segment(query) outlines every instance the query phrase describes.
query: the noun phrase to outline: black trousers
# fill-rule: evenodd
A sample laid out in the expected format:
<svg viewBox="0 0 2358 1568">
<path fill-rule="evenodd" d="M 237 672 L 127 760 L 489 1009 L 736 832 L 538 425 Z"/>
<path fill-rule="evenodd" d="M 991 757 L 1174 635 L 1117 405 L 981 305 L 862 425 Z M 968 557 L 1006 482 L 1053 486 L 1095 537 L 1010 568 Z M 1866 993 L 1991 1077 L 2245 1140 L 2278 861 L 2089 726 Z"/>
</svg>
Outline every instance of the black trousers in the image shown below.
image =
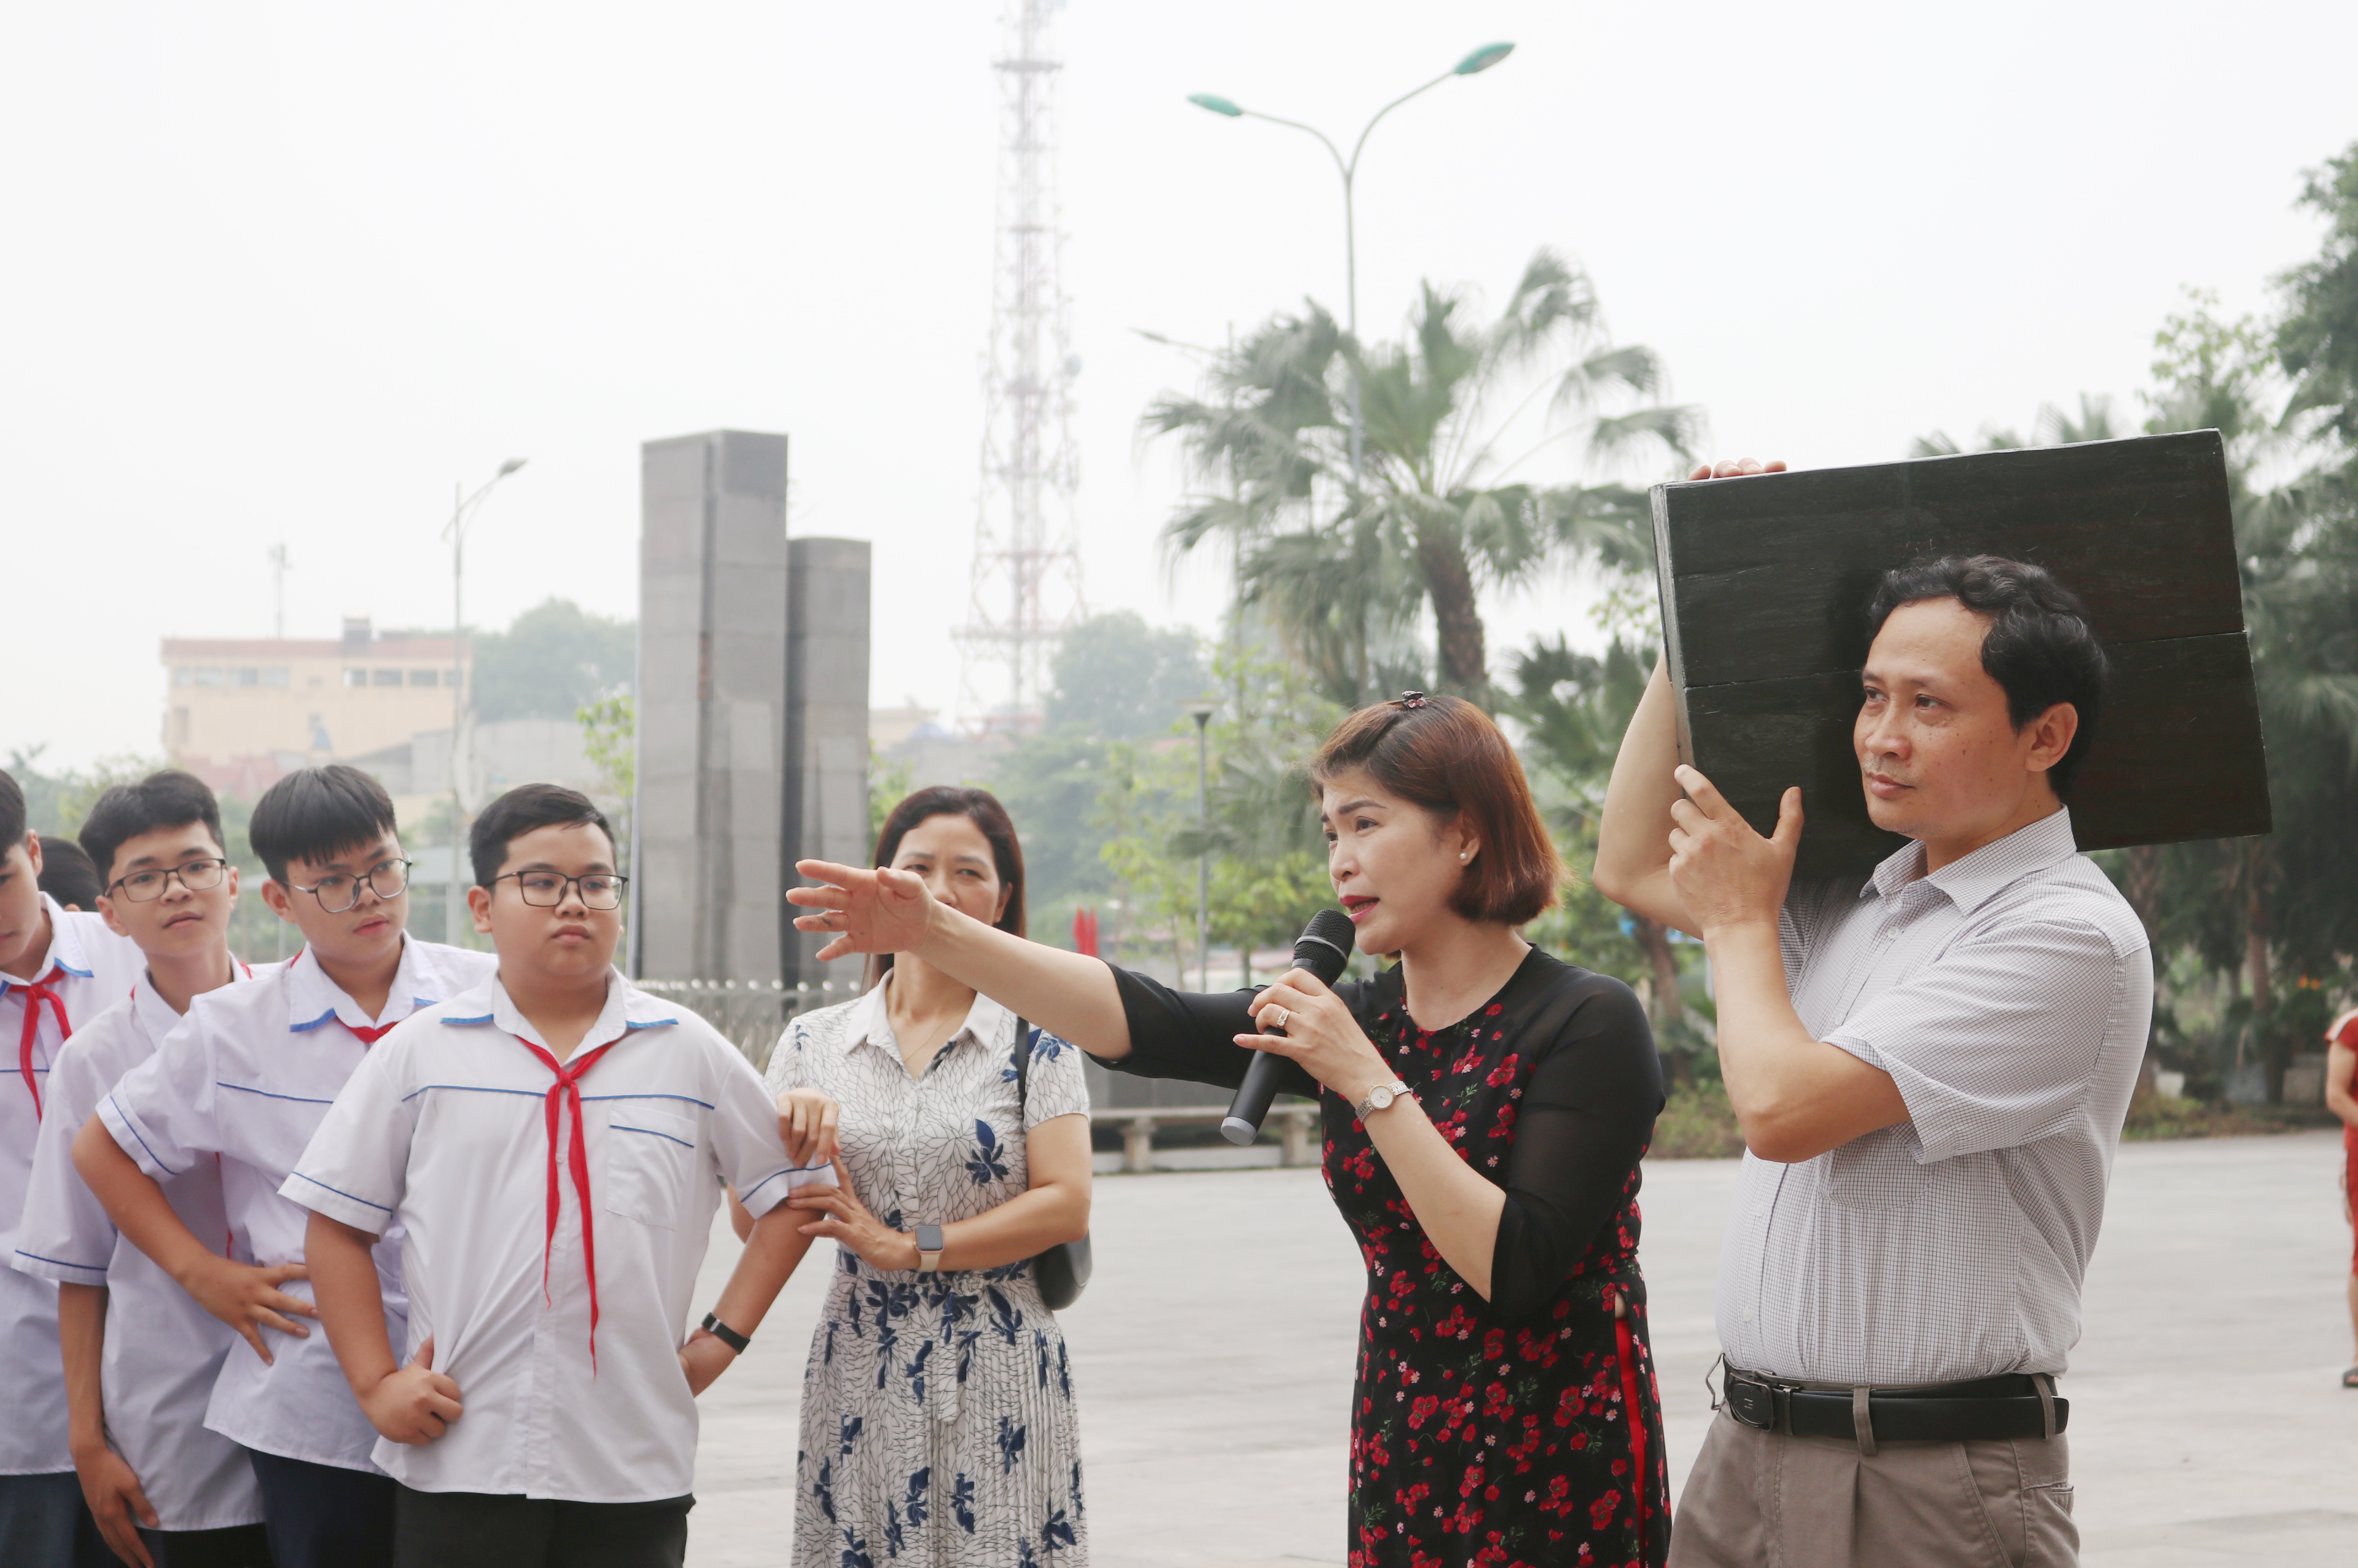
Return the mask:
<svg viewBox="0 0 2358 1568">
<path fill-rule="evenodd" d="M 588 1503 L 464 1492 L 427 1493 L 402 1487 L 397 1494 L 394 1568 L 683 1568 L 692 1496 L 637 1503 Z"/>
<path fill-rule="evenodd" d="M 395 1482 L 387 1476 L 303 1461 L 251 1450 L 247 1451 L 261 1496 L 267 1542 L 276 1568 L 391 1568 L 393 1553 Z"/>
<path fill-rule="evenodd" d="M 275 1568 L 264 1525 L 249 1525 L 210 1530 L 172 1531 L 140 1530 L 140 1534 L 157 1568 Z"/>
</svg>

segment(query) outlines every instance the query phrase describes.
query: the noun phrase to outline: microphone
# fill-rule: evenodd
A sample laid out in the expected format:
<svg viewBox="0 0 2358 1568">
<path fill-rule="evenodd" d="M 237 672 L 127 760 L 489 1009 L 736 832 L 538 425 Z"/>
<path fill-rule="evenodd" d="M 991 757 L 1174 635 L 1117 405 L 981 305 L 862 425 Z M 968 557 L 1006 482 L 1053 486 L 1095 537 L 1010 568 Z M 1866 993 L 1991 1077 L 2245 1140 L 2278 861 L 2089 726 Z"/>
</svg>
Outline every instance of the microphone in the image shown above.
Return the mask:
<svg viewBox="0 0 2358 1568">
<path fill-rule="evenodd" d="M 1293 966 L 1316 977 L 1322 984 L 1331 987 L 1338 979 L 1355 947 L 1356 929 L 1349 917 L 1338 910 L 1327 909 L 1314 914 L 1293 949 Z M 1254 1141 L 1273 1100 L 1285 1059 L 1265 1052 L 1256 1052 L 1219 1130 L 1231 1144 L 1247 1145 Z M 1267 1029 L 1262 1033 L 1282 1034 L 1283 1029 Z"/>
</svg>

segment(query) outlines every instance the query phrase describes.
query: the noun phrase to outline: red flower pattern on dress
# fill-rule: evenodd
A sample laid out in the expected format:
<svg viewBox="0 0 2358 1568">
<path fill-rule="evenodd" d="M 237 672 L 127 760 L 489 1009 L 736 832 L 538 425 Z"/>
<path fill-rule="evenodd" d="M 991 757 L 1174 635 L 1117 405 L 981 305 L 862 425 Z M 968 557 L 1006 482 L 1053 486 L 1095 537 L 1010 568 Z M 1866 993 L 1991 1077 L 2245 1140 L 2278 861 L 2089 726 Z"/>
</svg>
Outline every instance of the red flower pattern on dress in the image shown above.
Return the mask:
<svg viewBox="0 0 2358 1568">
<path fill-rule="evenodd" d="M 1529 1321 L 1506 1322 L 1438 1254 L 1347 1105 L 1325 1095 L 1325 1173 L 1339 1207 L 1358 1238 L 1368 1276 L 1352 1444 L 1350 1568 L 1552 1568 L 1564 1563 L 1657 1568 L 1666 1557 L 1669 1519 L 1663 1447 L 1646 1340 L 1647 1314 L 1635 1255 L 1639 1228 L 1634 1173 L 1615 1215 L 1549 1305 Z M 1465 1023 L 1430 1033 L 1416 1028 L 1396 1006 L 1368 1022 L 1368 1032 L 1462 1160 L 1502 1184 L 1521 1094 L 1535 1064 L 1527 1051 L 1509 1048 L 1495 1001 Z M 1611 1292 L 1627 1292 L 1635 1318 L 1648 1472 L 1634 1487 Z"/>
</svg>

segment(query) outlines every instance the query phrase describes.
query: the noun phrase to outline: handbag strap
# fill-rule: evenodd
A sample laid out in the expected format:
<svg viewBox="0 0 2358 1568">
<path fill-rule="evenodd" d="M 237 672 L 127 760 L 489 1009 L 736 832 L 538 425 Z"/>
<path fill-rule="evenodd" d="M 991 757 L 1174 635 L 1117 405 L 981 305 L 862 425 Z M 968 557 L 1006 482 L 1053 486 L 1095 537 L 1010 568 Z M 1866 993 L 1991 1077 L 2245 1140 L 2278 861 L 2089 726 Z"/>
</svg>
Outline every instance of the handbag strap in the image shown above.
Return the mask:
<svg viewBox="0 0 2358 1568">
<path fill-rule="evenodd" d="M 1018 1075 L 1019 1112 L 1028 1104 L 1028 1075 L 1032 1054 L 1033 1032 L 1026 1020 L 1019 1016 L 1016 1020 L 1015 1042 L 1013 1049 L 1014 1060 Z"/>
</svg>

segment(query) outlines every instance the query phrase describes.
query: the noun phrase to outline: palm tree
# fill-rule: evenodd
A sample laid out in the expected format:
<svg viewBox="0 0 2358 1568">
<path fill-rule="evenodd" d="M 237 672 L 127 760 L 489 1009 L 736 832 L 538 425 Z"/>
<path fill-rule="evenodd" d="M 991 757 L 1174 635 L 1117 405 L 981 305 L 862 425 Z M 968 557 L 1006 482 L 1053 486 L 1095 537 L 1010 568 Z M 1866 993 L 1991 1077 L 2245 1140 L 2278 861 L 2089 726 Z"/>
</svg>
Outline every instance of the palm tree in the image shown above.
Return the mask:
<svg viewBox="0 0 2358 1568">
<path fill-rule="evenodd" d="M 1587 276 L 1550 250 L 1536 254 L 1495 320 L 1476 322 L 1466 295 L 1423 285 L 1402 343 L 1357 345 L 1314 302 L 1299 316 L 1278 316 L 1214 363 L 1208 397 L 1163 396 L 1141 418 L 1146 436 L 1181 436 L 1193 475 L 1227 492 L 1195 497 L 1165 524 L 1165 546 L 1180 557 L 1219 536 L 1238 552 L 1239 595 L 1257 607 L 1332 699 L 1354 705 L 1421 660 L 1414 637 L 1422 613 L 1433 616 L 1434 685 L 1482 698 L 1491 692 L 1482 592 L 1532 580 L 1551 565 L 1581 559 L 1624 568 L 1650 560 L 1644 494 L 1623 484 L 1551 483 L 1518 475 L 1544 451 L 1582 437 L 1590 460 L 1607 465 L 1650 450 L 1684 456 L 1700 428 L 1695 409 L 1655 403 L 1664 377 L 1650 350 L 1610 344 Z M 1347 410 L 1353 383 L 1359 386 L 1365 430 L 1363 462 L 1354 470 Z M 1526 449 L 1509 458 L 1503 445 L 1520 438 Z"/>
</svg>

